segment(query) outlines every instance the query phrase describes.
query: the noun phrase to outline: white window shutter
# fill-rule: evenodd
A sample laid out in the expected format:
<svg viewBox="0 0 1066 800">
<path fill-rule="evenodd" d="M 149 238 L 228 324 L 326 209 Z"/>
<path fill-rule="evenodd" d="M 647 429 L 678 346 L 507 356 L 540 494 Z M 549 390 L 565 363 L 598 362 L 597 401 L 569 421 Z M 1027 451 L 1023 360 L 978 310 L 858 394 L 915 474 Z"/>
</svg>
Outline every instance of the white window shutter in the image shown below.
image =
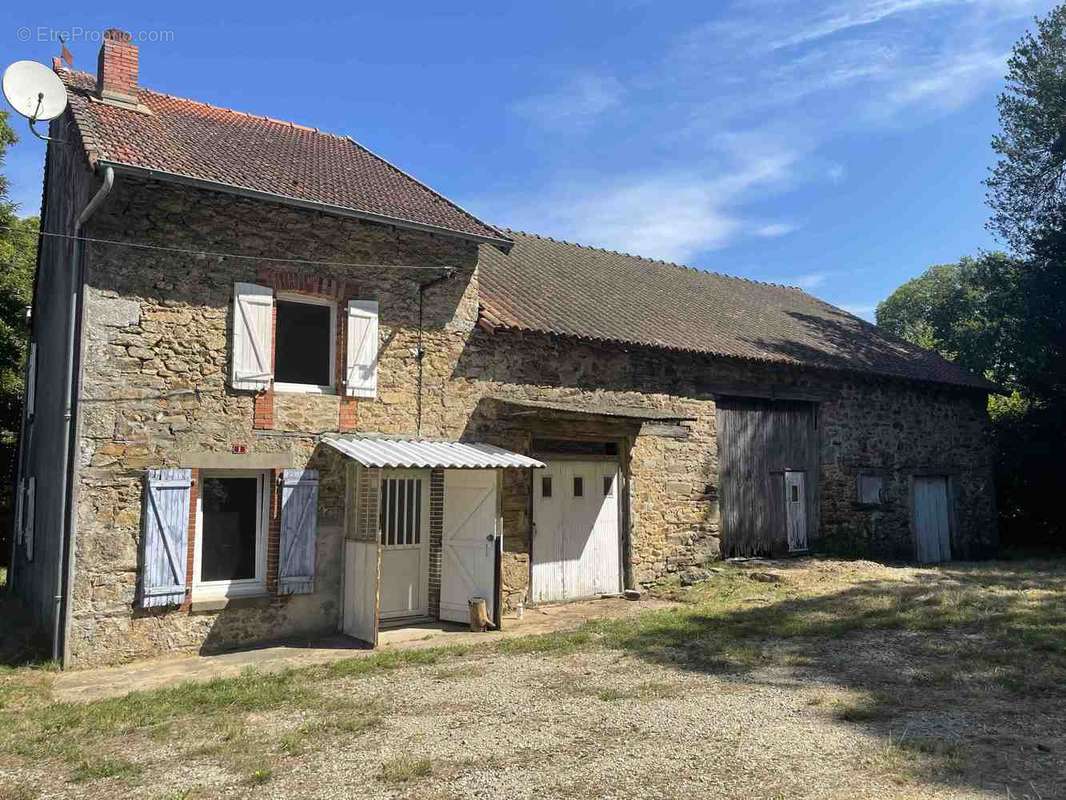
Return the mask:
<svg viewBox="0 0 1066 800">
<path fill-rule="evenodd" d="M 34 556 L 35 516 L 36 492 L 36 480 L 34 476 L 29 476 L 26 483 L 26 496 L 24 502 L 24 532 L 23 536 L 27 561 L 32 561 Z"/>
<path fill-rule="evenodd" d="M 21 545 L 24 537 L 24 517 L 26 486 L 27 480 L 23 478 L 19 480 L 15 497 L 15 527 L 16 545 Z"/>
<path fill-rule="evenodd" d="M 377 398 L 377 375 L 379 340 L 378 326 L 379 308 L 377 301 L 352 300 L 348 302 L 347 321 L 347 340 L 345 392 L 348 396 L 368 398 Z"/>
<path fill-rule="evenodd" d="M 282 478 L 282 508 L 279 553 L 278 594 L 301 594 L 313 592 L 316 561 L 317 509 L 319 474 L 317 470 L 285 469 Z"/>
<path fill-rule="evenodd" d="M 267 388 L 273 378 L 273 292 L 271 288 L 248 283 L 235 283 L 234 288 L 234 305 L 231 353 L 232 359 L 231 384 L 233 388 L 259 391 Z"/>
<path fill-rule="evenodd" d="M 148 471 L 142 530 L 142 560 L 141 605 L 146 608 L 181 604 L 185 598 L 188 537 L 192 479 L 191 469 L 164 469 Z"/>
<path fill-rule="evenodd" d="M 27 420 L 32 420 L 35 412 L 35 395 L 37 364 L 37 347 L 36 342 L 30 342 L 27 367 L 26 400 L 25 399 L 26 416 Z"/>
</svg>

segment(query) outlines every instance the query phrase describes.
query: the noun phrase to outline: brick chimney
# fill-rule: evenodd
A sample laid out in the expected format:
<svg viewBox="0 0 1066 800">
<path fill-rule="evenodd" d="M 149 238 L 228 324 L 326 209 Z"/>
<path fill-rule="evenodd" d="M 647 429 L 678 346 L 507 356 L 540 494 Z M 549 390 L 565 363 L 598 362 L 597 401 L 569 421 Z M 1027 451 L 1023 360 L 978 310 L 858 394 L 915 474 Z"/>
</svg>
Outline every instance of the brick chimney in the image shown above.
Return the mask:
<svg viewBox="0 0 1066 800">
<path fill-rule="evenodd" d="M 111 100 L 124 104 L 137 104 L 137 99 L 139 61 L 138 48 L 131 43 L 131 34 L 113 27 L 105 31 L 98 59 L 97 82 L 97 93 L 101 99 Z"/>
</svg>

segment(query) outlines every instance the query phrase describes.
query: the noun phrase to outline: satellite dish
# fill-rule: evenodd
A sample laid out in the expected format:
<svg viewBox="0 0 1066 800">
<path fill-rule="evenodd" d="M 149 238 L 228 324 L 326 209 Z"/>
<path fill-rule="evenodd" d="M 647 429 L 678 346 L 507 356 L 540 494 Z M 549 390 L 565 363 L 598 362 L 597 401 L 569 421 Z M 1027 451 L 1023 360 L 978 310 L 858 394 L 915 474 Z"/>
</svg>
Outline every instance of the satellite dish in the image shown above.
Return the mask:
<svg viewBox="0 0 1066 800">
<path fill-rule="evenodd" d="M 31 131 L 36 137 L 48 141 L 52 140 L 36 131 L 33 125 L 38 121 L 49 121 L 58 117 L 63 113 L 67 105 L 67 96 L 65 88 L 58 75 L 47 67 L 34 61 L 22 60 L 13 63 L 4 71 L 2 81 L 3 92 L 8 102 L 15 111 L 28 119 Z"/>
</svg>

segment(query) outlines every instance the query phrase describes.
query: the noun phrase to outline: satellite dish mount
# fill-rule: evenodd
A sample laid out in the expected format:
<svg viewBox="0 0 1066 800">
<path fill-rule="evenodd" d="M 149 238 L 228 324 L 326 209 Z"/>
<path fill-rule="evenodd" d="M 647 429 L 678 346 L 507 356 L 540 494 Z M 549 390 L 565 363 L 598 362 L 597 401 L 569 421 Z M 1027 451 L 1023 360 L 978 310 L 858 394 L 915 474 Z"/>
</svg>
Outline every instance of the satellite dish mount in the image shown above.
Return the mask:
<svg viewBox="0 0 1066 800">
<path fill-rule="evenodd" d="M 58 75 L 47 67 L 37 62 L 25 60 L 14 62 L 4 71 L 2 81 L 3 93 L 9 104 L 19 114 L 28 119 L 29 127 L 34 136 L 45 141 L 63 142 L 41 134 L 34 127 L 37 121 L 50 121 L 62 115 L 67 106 L 67 97 L 66 90 Z"/>
</svg>

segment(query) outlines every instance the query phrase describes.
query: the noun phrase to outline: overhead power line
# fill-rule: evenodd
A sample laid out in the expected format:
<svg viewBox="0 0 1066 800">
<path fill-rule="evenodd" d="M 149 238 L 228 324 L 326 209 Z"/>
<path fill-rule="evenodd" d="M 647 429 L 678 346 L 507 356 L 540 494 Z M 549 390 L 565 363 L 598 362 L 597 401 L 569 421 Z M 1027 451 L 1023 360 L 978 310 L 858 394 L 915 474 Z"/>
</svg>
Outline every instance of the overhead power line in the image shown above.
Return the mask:
<svg viewBox="0 0 1066 800">
<path fill-rule="evenodd" d="M 445 271 L 453 267 L 403 264 L 379 264 L 262 256 L 228 252 L 179 248 L 125 240 L 115 240 L 73 235 L 46 231 L 39 229 L 0 225 L 0 230 L 34 234 L 38 236 L 71 239 L 90 243 L 112 245 L 180 254 L 225 259 L 247 260 L 259 262 L 354 268 L 389 269 L 431 271 Z"/>
</svg>

